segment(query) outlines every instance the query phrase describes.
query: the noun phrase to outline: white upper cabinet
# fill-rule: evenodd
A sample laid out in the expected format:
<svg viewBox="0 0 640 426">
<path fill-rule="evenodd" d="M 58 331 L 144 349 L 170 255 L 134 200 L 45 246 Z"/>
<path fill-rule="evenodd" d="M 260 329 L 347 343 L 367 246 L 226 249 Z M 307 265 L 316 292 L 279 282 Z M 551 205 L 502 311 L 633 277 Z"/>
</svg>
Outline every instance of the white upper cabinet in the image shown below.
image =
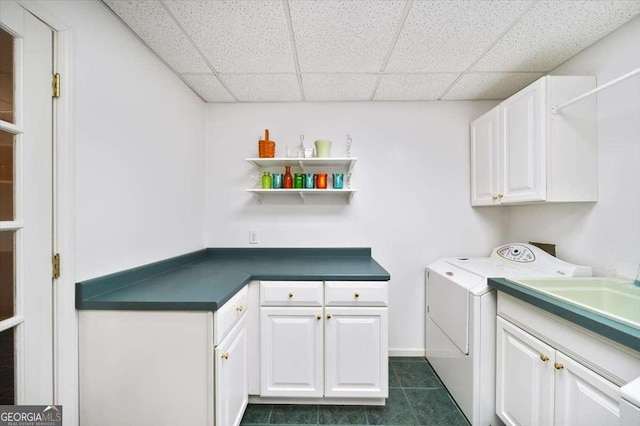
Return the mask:
<svg viewBox="0 0 640 426">
<path fill-rule="evenodd" d="M 595 97 L 589 98 L 564 109 L 557 116 L 551 113 L 552 107 L 582 94 L 596 87 L 596 79 L 592 76 L 545 76 L 523 89 L 471 123 L 471 204 L 475 206 L 520 203 L 561 202 L 597 202 L 597 114 Z"/>
</svg>

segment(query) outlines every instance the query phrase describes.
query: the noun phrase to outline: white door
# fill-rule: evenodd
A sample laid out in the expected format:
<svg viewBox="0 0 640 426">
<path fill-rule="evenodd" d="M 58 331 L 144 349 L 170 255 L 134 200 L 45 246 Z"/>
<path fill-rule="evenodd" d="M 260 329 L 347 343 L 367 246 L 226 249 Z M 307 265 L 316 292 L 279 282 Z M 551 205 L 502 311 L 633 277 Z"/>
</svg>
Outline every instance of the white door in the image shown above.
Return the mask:
<svg viewBox="0 0 640 426">
<path fill-rule="evenodd" d="M 260 309 L 261 381 L 261 396 L 306 397 L 321 397 L 323 393 L 322 373 L 323 369 L 323 331 L 322 308 L 314 307 L 264 307 Z"/>
<path fill-rule="evenodd" d="M 497 322 L 496 384 L 496 411 L 499 417 L 508 425 L 548 426 L 553 425 L 554 417 L 554 374 L 555 350 L 517 327 L 498 317 Z"/>
<path fill-rule="evenodd" d="M 620 424 L 620 388 L 582 365 L 558 351 L 556 357 L 555 421 L 555 425 L 570 426 L 611 426 Z"/>
<path fill-rule="evenodd" d="M 502 183 L 502 203 L 536 201 L 544 200 L 546 195 L 546 114 L 544 109 L 546 94 L 546 79 L 542 78 L 500 104 L 500 140 L 501 168 L 500 179 Z"/>
<path fill-rule="evenodd" d="M 499 204 L 499 194 L 497 181 L 499 173 L 498 167 L 499 129 L 499 108 L 497 106 L 472 122 L 470 126 L 471 146 L 471 205 L 475 206 Z"/>
<path fill-rule="evenodd" d="M 387 323 L 387 308 L 374 308 L 354 307 L 332 308 L 326 307 L 325 315 L 325 397 L 373 397 L 386 398 L 388 394 L 388 382 Z"/>
<path fill-rule="evenodd" d="M 53 182 L 52 106 L 53 34 L 50 28 L 12 1 L 1 1 L 0 6 L 0 42 L 1 46 L 0 101 L 0 404 L 49 404 L 53 402 L 52 276 L 51 261 L 53 242 L 52 186 Z"/>
<path fill-rule="evenodd" d="M 224 425 L 235 426 L 239 425 L 248 402 L 247 346 L 247 317 L 245 314 L 215 350 L 215 399 L 216 403 L 215 410 L 216 425 Z"/>
</svg>

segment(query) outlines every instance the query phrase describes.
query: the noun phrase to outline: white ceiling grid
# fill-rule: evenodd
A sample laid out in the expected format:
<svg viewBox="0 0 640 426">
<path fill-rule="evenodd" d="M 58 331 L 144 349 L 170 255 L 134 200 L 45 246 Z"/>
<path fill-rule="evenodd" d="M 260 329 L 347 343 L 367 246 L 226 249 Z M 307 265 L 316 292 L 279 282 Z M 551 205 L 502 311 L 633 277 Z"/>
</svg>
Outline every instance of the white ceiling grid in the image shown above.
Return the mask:
<svg viewBox="0 0 640 426">
<path fill-rule="evenodd" d="M 208 102 L 379 101 L 504 99 L 606 35 L 640 13 L 640 0 L 102 0 L 105 4 L 202 98 Z"/>
</svg>

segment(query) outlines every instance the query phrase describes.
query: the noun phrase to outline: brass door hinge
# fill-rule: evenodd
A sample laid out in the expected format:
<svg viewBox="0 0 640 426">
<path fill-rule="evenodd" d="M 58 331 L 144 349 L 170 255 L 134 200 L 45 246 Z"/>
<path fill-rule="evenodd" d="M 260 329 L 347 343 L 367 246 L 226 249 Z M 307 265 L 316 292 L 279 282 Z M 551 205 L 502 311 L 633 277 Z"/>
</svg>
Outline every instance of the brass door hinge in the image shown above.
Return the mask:
<svg viewBox="0 0 640 426">
<path fill-rule="evenodd" d="M 52 256 L 52 279 L 56 279 L 60 277 L 60 254 L 56 254 Z"/>
<path fill-rule="evenodd" d="M 55 98 L 59 98 L 60 96 L 60 74 L 56 73 L 52 75 L 52 92 L 53 92 L 52 96 Z"/>
</svg>

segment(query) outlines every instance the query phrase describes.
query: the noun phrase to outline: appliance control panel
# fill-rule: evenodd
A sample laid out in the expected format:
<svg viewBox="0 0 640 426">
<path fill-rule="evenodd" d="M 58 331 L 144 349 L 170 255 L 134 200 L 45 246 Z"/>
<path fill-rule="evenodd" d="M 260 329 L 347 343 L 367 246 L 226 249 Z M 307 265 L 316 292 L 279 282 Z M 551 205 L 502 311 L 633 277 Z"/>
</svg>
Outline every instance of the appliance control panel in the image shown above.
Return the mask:
<svg viewBox="0 0 640 426">
<path fill-rule="evenodd" d="M 511 261 L 521 263 L 529 263 L 535 261 L 536 257 L 533 251 L 526 246 L 518 244 L 510 244 L 498 248 L 496 251 L 498 256 Z"/>
<path fill-rule="evenodd" d="M 490 258 L 510 264 L 520 265 L 555 276 L 569 276 L 573 277 L 588 276 L 592 275 L 591 267 L 572 264 L 561 260 L 549 254 L 541 249 L 530 244 L 522 243 L 511 243 L 495 248 L 492 252 Z"/>
</svg>

